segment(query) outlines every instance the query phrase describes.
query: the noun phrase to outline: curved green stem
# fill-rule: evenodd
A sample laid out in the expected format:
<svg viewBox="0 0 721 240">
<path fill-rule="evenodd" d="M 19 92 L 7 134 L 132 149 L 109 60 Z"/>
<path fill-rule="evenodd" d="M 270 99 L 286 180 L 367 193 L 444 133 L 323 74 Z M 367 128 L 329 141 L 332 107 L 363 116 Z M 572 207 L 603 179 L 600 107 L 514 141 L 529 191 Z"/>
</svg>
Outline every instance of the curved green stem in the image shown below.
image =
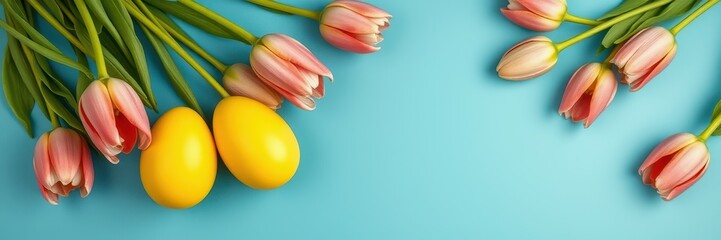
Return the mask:
<svg viewBox="0 0 721 240">
<path fill-rule="evenodd" d="M 695 20 L 695 19 L 713 6 L 719 2 L 719 0 L 709 0 L 685 18 L 670 30 L 670 32 L 674 35 L 678 34 L 678 33 L 690 23 Z"/>
<path fill-rule="evenodd" d="M 629 18 L 634 16 L 645 12 L 665 5 L 673 0 L 658 0 L 645 5 L 620 15 L 602 23 L 574 37 L 560 43 L 556 44 L 556 48 L 560 51 L 580 41 L 596 34 L 606 29 L 611 27 L 616 24 Z"/>
<path fill-rule="evenodd" d="M 128 12 L 157 36 L 171 47 L 175 51 L 209 83 L 222 97 L 226 97 L 230 96 L 226 90 L 201 66 L 193 59 L 191 55 L 186 52 L 175 40 L 162 29 L 145 16 L 140 10 L 135 7 L 133 3 L 128 0 L 124 0 L 124 4 L 127 6 Z"/>
<path fill-rule="evenodd" d="M 570 22 L 586 25 L 593 26 L 599 25 L 601 22 L 594 20 L 580 17 L 570 14 L 571 13 L 566 13 L 564 20 Z M 247 0 L 250 1 L 254 1 L 252 0 Z"/>
<path fill-rule="evenodd" d="M 604 65 L 609 65 L 611 60 L 613 59 L 616 54 L 619 50 L 621 46 L 622 45 L 616 45 L 611 52 L 603 62 Z"/>
<path fill-rule="evenodd" d="M 199 4 L 192 0 L 178 0 L 178 2 L 202 14 L 211 19 L 217 23 L 225 27 L 244 39 L 250 44 L 257 42 L 258 38 L 254 35 L 246 30 L 220 15 L 209 9 Z"/>
<path fill-rule="evenodd" d="M 75 0 L 76 5 L 83 21 L 87 28 L 90 40 L 92 46 L 96 64 L 98 72 L 98 79 L 110 78 L 105 63 L 102 46 L 99 38 L 98 33 L 89 11 L 84 1 L 85 0 Z"/>
<path fill-rule="evenodd" d="M 279 11 L 290 14 L 301 16 L 319 21 L 321 17 L 321 12 L 313 11 L 285 4 L 270 0 L 247 0 L 248 2 L 264 7 Z"/>
<path fill-rule="evenodd" d="M 706 141 L 721 125 L 721 114 L 718 114 L 712 121 L 706 129 L 698 136 L 699 138 L 702 142 L 706 142 Z"/>
<path fill-rule="evenodd" d="M 135 0 L 135 5 L 151 20 L 165 32 L 170 35 L 177 40 L 178 40 L 196 53 L 221 72 L 224 72 L 228 67 L 201 47 L 193 40 L 182 34 L 172 27 L 166 23 L 157 19 L 157 18 L 147 7 L 141 0 Z"/>
</svg>

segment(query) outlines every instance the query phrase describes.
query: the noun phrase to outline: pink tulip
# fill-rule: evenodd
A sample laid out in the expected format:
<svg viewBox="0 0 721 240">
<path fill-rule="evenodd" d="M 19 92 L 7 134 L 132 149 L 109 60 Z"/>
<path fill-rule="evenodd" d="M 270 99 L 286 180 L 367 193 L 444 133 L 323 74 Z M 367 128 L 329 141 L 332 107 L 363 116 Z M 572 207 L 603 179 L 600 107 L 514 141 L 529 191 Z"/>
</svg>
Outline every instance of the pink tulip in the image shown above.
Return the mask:
<svg viewBox="0 0 721 240">
<path fill-rule="evenodd" d="M 507 7 L 501 9 L 502 14 L 511 21 L 521 26 L 531 30 L 544 32 L 553 30 L 559 27 L 564 20 L 567 10 L 567 5 L 565 0 L 509 0 L 509 3 Z"/>
<path fill-rule="evenodd" d="M 639 169 L 639 173 L 642 177 L 644 183 L 653 187 L 661 195 L 662 199 L 669 201 L 675 198 L 700 179 L 704 174 L 708 166 L 710 159 L 710 155 L 707 146 L 694 135 L 687 133 L 681 133 L 669 137 L 656 147 L 650 154 Z"/>
<path fill-rule="evenodd" d="M 105 80 L 92 82 L 83 93 L 79 101 L 79 114 L 82 122 L 92 142 L 96 147 L 111 163 L 116 164 L 120 161 L 117 156 L 120 152 L 127 153 L 131 152 L 137 140 L 139 149 L 144 150 L 151 144 L 151 134 L 148 118 L 140 99 L 131 86 L 119 79 L 112 78 Z"/>
<path fill-rule="evenodd" d="M 277 92 L 265 84 L 253 71 L 248 65 L 238 63 L 231 66 L 225 71 L 223 78 L 223 83 L 227 91 L 234 96 L 245 96 L 256 100 L 273 109 L 279 109 L 283 100 Z"/>
<path fill-rule="evenodd" d="M 538 36 L 526 40 L 514 46 L 506 52 L 500 61 L 496 69 L 500 78 L 510 80 L 527 80 L 541 75 L 551 70 L 557 61 L 558 51 L 552 41 L 548 38 L 544 36 Z"/>
<path fill-rule="evenodd" d="M 332 74 L 309 50 L 296 40 L 286 35 L 280 34 L 270 34 L 261 38 L 253 47 L 251 51 L 250 62 L 252 68 L 258 77 L 292 103 L 301 108 L 307 110 L 311 110 L 315 109 L 315 102 L 313 98 L 322 98 L 325 92 L 324 88 L 323 77 L 327 77 L 332 81 Z"/>
<path fill-rule="evenodd" d="M 575 122 L 584 121 L 584 127 L 588 128 L 613 99 L 617 89 L 617 83 L 616 78 L 612 70 L 602 64 L 596 63 L 590 63 L 583 66 L 575 72 L 569 81 L 559 108 L 559 114 L 562 114 L 566 119 L 570 118 Z"/>
<path fill-rule="evenodd" d="M 631 85 L 631 91 L 635 91 L 639 90 L 664 69 L 672 60 L 677 50 L 677 46 L 674 35 L 670 33 L 667 29 L 660 27 L 649 27 L 639 32 L 626 42 L 622 46 L 611 61 L 618 67 L 623 76 L 622 83 Z"/>
<path fill-rule="evenodd" d="M 57 128 L 52 131 L 44 134 L 39 138 L 35 148 L 33 163 L 34 170 L 37 178 L 39 187 L 43 197 L 52 205 L 57 205 L 59 201 L 59 196 L 67 197 L 71 191 L 80 188 L 81 197 L 86 197 L 91 191 L 94 180 L 94 173 L 91 155 L 87 144 L 81 136 L 76 132 L 72 130 L 63 128 Z"/>
<path fill-rule="evenodd" d="M 327 5 L 323 11 L 320 21 L 320 31 L 322 36 L 331 44 L 341 49 L 356 53 L 373 53 L 381 48 L 375 46 L 383 40 L 382 32 L 390 26 L 391 15 L 383 10 L 369 4 L 363 2 L 351 0 L 336 0 Z"/>
</svg>

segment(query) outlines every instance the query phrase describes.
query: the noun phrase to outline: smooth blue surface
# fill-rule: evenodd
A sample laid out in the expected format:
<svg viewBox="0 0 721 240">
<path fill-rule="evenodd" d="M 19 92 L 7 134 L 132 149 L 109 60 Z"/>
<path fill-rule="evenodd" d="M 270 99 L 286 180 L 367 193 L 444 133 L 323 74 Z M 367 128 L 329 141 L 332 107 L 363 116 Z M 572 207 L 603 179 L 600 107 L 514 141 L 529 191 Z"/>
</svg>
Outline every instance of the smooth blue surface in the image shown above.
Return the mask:
<svg viewBox="0 0 721 240">
<path fill-rule="evenodd" d="M 652 189 L 642 185 L 635 171 L 647 153 L 666 136 L 683 131 L 699 132 L 704 128 L 715 101 L 721 96 L 721 29 L 721 7 L 713 8 L 679 35 L 679 52 L 671 66 L 640 92 L 630 94 L 623 85 L 613 103 L 589 130 L 564 120 L 555 113 L 568 77 L 581 63 L 592 61 L 598 38 L 579 44 L 562 53 L 559 65 L 547 75 L 531 81 L 511 82 L 497 79 L 494 68 L 502 53 L 516 42 L 536 34 L 510 24 L 498 11 L 505 1 L 467 0 L 445 1 L 370 1 L 395 15 L 380 52 L 369 55 L 354 55 L 335 49 L 321 39 L 314 21 L 264 12 L 240 0 L 200 1 L 259 35 L 282 31 L 302 41 L 329 66 L 336 78 L 316 111 L 306 113 L 286 103 L 280 112 L 295 131 L 302 149 L 302 162 L 294 179 L 280 190 L 254 191 L 241 184 L 222 166 L 210 196 L 193 209 L 177 211 L 158 206 L 145 194 L 138 175 L 138 152 L 123 157 L 118 166 L 96 157 L 96 184 L 89 198 L 82 199 L 75 193 L 55 207 L 45 203 L 37 188 L 31 162 L 35 140 L 28 139 L 4 102 L 0 111 L 2 134 L 0 141 L 0 239 L 76 238 L 91 239 L 195 239 L 218 238 L 245 239 L 619 239 L 718 239 L 721 234 L 721 167 L 713 162 L 704 178 L 672 203 L 662 202 Z M 218 39 L 191 28 L 187 29 L 224 62 L 247 62 L 249 48 L 237 42 Z M 181 103 L 167 83 L 155 55 L 150 57 L 155 89 L 162 112 Z M 210 114 L 219 97 L 185 64 L 184 73 L 190 79 L 206 111 Z M 577 15 L 593 17 L 621 2 L 569 0 L 570 10 Z M 560 30 L 548 35 L 560 41 L 586 28 L 565 23 Z M 319 9 L 325 1 L 284 0 L 302 6 Z M 50 126 L 36 110 L 37 135 Z M 70 50 L 58 35 L 44 25 L 44 30 L 66 50 Z M 721 141 L 714 139 L 709 142 L 712 154 L 721 154 Z M 76 74 L 60 67 L 69 80 Z"/>
</svg>

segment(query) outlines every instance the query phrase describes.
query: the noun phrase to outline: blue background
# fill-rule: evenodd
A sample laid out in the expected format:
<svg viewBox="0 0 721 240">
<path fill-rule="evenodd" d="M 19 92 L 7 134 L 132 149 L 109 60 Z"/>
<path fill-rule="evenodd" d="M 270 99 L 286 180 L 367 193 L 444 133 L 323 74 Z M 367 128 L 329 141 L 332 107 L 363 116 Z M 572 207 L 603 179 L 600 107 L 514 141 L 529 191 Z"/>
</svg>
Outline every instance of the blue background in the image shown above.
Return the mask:
<svg viewBox="0 0 721 240">
<path fill-rule="evenodd" d="M 59 207 L 47 204 L 37 189 L 31 161 L 35 141 L 27 137 L 4 102 L 0 111 L 0 153 L 0 239 L 41 238 L 129 239 L 156 238 L 198 239 L 202 238 L 267 239 L 293 238 L 310 239 L 439 239 L 444 238 L 533 239 L 719 239 L 721 232 L 721 166 L 712 163 L 705 177 L 673 202 L 663 202 L 652 189 L 643 185 L 635 172 L 649 151 L 666 136 L 683 131 L 700 132 L 705 127 L 716 100 L 720 98 L 721 30 L 721 7 L 712 9 L 678 36 L 679 50 L 673 64 L 641 91 L 629 94 L 627 85 L 620 87 L 616 99 L 589 130 L 564 120 L 555 113 L 568 78 L 582 63 L 603 58 L 594 54 L 599 38 L 585 41 L 561 53 L 558 66 L 546 75 L 526 82 L 507 82 L 496 77 L 495 66 L 503 52 L 517 42 L 537 34 L 512 25 L 499 12 L 505 1 L 466 0 L 446 1 L 370 1 L 395 15 L 381 51 L 370 55 L 353 55 L 331 47 L 318 34 L 317 23 L 298 17 L 273 15 L 239 0 L 200 1 L 258 35 L 276 32 L 286 33 L 306 44 L 334 73 L 337 81 L 328 87 L 327 96 L 313 113 L 302 111 L 286 103 L 279 112 L 293 128 L 302 147 L 301 165 L 292 181 L 276 191 L 253 191 L 236 180 L 222 165 L 211 194 L 193 209 L 173 210 L 157 206 L 144 192 L 138 174 L 138 152 L 123 157 L 118 166 L 95 157 L 96 181 L 91 196 L 82 200 L 76 192 L 69 198 L 62 198 Z M 239 43 L 212 37 L 195 29 L 186 29 L 225 63 L 247 62 L 249 48 Z M 152 50 L 147 48 L 161 112 L 181 104 L 165 80 L 165 76 Z M 187 65 L 182 65 L 208 115 L 220 98 Z M 622 1 L 569 1 L 569 10 L 578 16 L 597 17 Z M 584 26 L 567 23 L 548 36 L 561 41 L 583 30 Z M 284 0 L 300 6 L 319 10 L 326 1 Z M 43 24 L 42 29 L 69 54 L 69 48 L 53 30 Z M 38 134 L 50 128 L 37 109 L 34 114 Z M 713 138 L 709 143 L 712 154 L 721 154 L 721 141 Z M 77 74 L 66 68 L 57 67 L 69 80 Z"/>
</svg>

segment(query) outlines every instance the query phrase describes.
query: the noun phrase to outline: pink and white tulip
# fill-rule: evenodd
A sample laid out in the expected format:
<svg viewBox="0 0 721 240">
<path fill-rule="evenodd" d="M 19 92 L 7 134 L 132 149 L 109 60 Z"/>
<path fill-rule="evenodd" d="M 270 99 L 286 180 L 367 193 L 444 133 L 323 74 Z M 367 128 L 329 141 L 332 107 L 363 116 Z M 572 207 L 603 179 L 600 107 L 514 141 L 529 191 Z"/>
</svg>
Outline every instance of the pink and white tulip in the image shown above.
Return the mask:
<svg viewBox="0 0 721 240">
<path fill-rule="evenodd" d="M 225 88 L 231 95 L 248 97 L 258 101 L 273 109 L 279 109 L 283 100 L 277 92 L 265 84 L 253 71 L 248 65 L 239 63 L 230 66 L 225 72 L 223 78 L 223 83 Z"/>
<path fill-rule="evenodd" d="M 521 26 L 531 30 L 544 32 L 551 31 L 559 27 L 562 22 L 563 22 L 567 12 L 567 5 L 565 0 L 509 0 L 508 7 L 500 9 L 502 14 L 511 21 Z"/>
<path fill-rule="evenodd" d="M 631 91 L 635 91 L 639 90 L 649 82 L 654 77 L 660 73 L 663 69 L 669 65 L 676 53 L 677 45 L 674 35 L 664 28 L 655 26 L 647 28 L 639 32 L 623 44 L 612 60 L 611 62 L 616 65 L 623 76 L 622 82 L 631 86 Z"/>
<path fill-rule="evenodd" d="M 544 36 L 538 36 L 526 40 L 517 44 L 507 51 L 502 58 L 496 68 L 499 77 L 508 80 L 527 80 L 544 74 L 552 69 L 555 65 L 557 61 L 557 57 L 559 52 L 552 41 L 548 38 Z"/>
<path fill-rule="evenodd" d="M 324 39 L 334 46 L 347 51 L 357 53 L 371 53 L 381 49 L 375 45 L 383 41 L 382 32 L 390 26 L 391 15 L 385 11 L 372 5 L 363 2 L 352 0 L 336 0 L 327 5 L 322 13 L 320 21 L 320 32 Z"/>
<path fill-rule="evenodd" d="M 78 133 L 73 130 L 62 128 L 57 128 L 52 131 L 44 134 L 40 136 L 35 147 L 33 162 L 34 169 L 42 196 L 52 205 L 57 205 L 59 202 L 59 196 L 67 197 L 71 191 L 79 188 L 81 197 L 86 197 L 91 191 L 94 181 L 94 172 L 91 154 L 88 146 L 84 139 Z"/>
<path fill-rule="evenodd" d="M 679 133 L 666 139 L 654 149 L 646 159 L 639 169 L 639 173 L 642 177 L 643 183 L 649 185 L 658 191 L 662 199 L 669 201 L 675 198 L 699 180 L 704 174 L 708 166 L 710 159 L 710 155 L 707 146 L 694 135 L 687 133 Z"/>
<path fill-rule="evenodd" d="M 613 99 L 617 90 L 617 83 L 615 75 L 611 69 L 599 63 L 590 63 L 583 66 L 576 71 L 569 81 L 563 96 L 559 109 L 559 114 L 563 115 L 566 119 L 571 118 L 572 121 L 577 122 L 584 121 L 584 127 L 588 128 L 605 109 Z"/>
<path fill-rule="evenodd" d="M 263 37 L 253 46 L 250 56 L 250 61 L 252 69 L 260 79 L 295 105 L 306 110 L 311 110 L 315 109 L 316 105 L 314 98 L 322 98 L 325 93 L 323 77 L 328 77 L 332 82 L 333 78 L 329 69 L 322 63 L 304 46 L 294 39 L 286 35 L 280 34 L 270 34 Z"/>
<path fill-rule="evenodd" d="M 79 101 L 79 115 L 91 141 L 95 146 L 111 163 L 116 164 L 120 161 L 117 157 L 120 152 L 127 153 L 131 152 L 137 141 L 139 149 L 144 150 L 151 144 L 151 135 L 149 121 L 141 100 L 131 86 L 119 79 L 110 78 L 92 82 L 83 93 Z"/>
</svg>

